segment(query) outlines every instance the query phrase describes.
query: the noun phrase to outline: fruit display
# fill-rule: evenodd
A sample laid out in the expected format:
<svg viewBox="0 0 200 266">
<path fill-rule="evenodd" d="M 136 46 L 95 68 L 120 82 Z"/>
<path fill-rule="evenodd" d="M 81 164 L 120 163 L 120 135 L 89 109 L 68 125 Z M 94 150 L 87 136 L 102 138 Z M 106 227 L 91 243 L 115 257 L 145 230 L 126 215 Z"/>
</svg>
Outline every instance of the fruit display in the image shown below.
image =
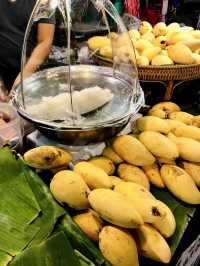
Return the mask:
<svg viewBox="0 0 200 266">
<path fill-rule="evenodd" d="M 116 49 L 116 55 L 115 60 L 126 64 L 129 61 L 135 63 L 140 67 L 146 67 L 150 65 L 155 66 L 172 66 L 176 64 L 186 65 L 195 64 L 200 64 L 200 31 L 186 26 L 181 27 L 178 23 L 172 23 L 167 26 L 164 22 L 157 23 L 154 27 L 146 21 L 142 21 L 139 30 L 132 29 L 128 31 L 128 34 L 124 33 L 116 34 L 118 33 L 112 33 L 107 36 L 97 36 L 93 37 L 88 40 L 88 48 L 101 56 L 112 60 L 113 58 L 112 49 Z"/>
<path fill-rule="evenodd" d="M 138 118 L 135 123 L 130 134 L 118 136 L 108 141 L 101 154 L 86 161 L 74 161 L 70 152 L 53 146 L 41 146 L 27 151 L 22 158 L 16 159 L 8 148 L 1 148 L 0 153 L 0 180 L 2 184 L 2 199 L 6 199 L 8 188 L 13 190 L 12 200 L 6 201 L 6 208 L 0 207 L 0 214 L 8 211 L 9 223 L 16 235 L 19 230 L 24 232 L 23 242 L 17 241 L 15 246 L 9 232 L 3 239 L 3 247 L 6 253 L 0 256 L 0 265 L 7 266 L 9 260 L 13 266 L 17 265 L 15 261 L 24 262 L 29 254 L 33 254 L 37 260 L 37 251 L 52 252 L 51 247 L 59 248 L 61 244 L 68 250 L 68 256 L 74 256 L 69 265 L 101 266 L 132 266 L 143 265 L 141 257 L 145 257 L 151 261 L 155 261 L 166 264 L 170 262 L 174 252 L 188 223 L 188 215 L 193 213 L 196 205 L 200 203 L 199 179 L 200 167 L 200 145 L 198 121 L 199 117 L 183 112 L 179 106 L 171 102 L 164 102 L 155 105 L 149 110 L 147 115 Z M 29 167 L 50 172 L 49 188 Z M 23 214 L 20 218 L 17 211 L 10 217 L 10 210 L 18 204 L 20 209 L 25 209 Z M 12 257 L 6 257 L 7 253 L 17 257 L 12 262 Z M 5 160 L 10 167 L 9 171 L 5 169 Z M 2 181 L 9 178 L 8 186 Z M 12 218 L 16 216 L 16 223 L 13 222 Z M 171 245 L 173 239 L 177 244 Z M 19 239 L 17 234 L 14 239 Z M 19 198 L 17 204 L 15 198 Z M 15 174 L 11 174 L 11 169 Z M 17 195 L 22 194 L 22 198 Z"/>
<path fill-rule="evenodd" d="M 185 203 L 194 205 L 200 204 L 199 179 L 200 155 L 199 138 L 198 117 L 192 115 L 182 111 L 179 106 L 171 102 L 165 102 L 154 105 L 149 111 L 148 115 L 138 118 L 131 134 L 115 137 L 102 152 L 102 155 L 92 158 L 88 161 L 81 161 L 75 164 L 74 169 L 61 171 L 55 174 L 50 184 L 51 191 L 55 199 L 62 204 L 66 204 L 75 210 L 83 210 L 72 218 L 78 224 L 90 239 L 99 243 L 100 250 L 106 259 L 113 265 L 139 265 L 139 259 L 140 255 L 159 262 L 167 263 L 171 260 L 172 254 L 168 243 L 166 239 L 172 237 L 176 230 L 176 221 L 173 213 L 167 204 L 152 194 L 149 190 L 155 187 L 167 190 L 176 198 Z M 27 160 L 27 153 L 23 159 Z"/>
</svg>

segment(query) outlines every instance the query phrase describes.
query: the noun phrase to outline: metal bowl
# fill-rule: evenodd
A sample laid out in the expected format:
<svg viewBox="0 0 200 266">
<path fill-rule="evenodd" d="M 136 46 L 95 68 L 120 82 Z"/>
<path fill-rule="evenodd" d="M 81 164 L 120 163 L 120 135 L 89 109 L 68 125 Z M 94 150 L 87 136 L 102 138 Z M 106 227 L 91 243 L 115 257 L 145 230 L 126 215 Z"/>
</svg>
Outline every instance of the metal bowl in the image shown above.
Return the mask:
<svg viewBox="0 0 200 266">
<path fill-rule="evenodd" d="M 125 128 L 129 121 L 129 119 L 125 120 L 121 123 L 114 126 L 109 126 L 90 129 L 86 130 L 86 129 L 79 130 L 73 129 L 64 130 L 60 129 L 56 129 L 39 126 L 37 128 L 41 133 L 50 138 L 59 141 L 59 143 L 62 143 L 67 145 L 78 146 L 86 145 L 88 144 L 102 142 L 107 140 L 115 136 Z"/>
<path fill-rule="evenodd" d="M 85 88 L 96 86 L 109 89 L 114 95 L 113 100 L 99 109 L 84 117 L 82 125 L 79 120 L 77 124 L 67 122 L 66 127 L 68 128 L 89 128 L 93 126 L 106 124 L 114 121 L 118 121 L 126 116 L 130 114 L 130 107 L 132 106 L 132 102 L 134 89 L 133 87 L 137 82 L 123 73 L 117 72 L 114 74 L 112 68 L 83 65 L 71 66 L 71 84 L 74 89 L 79 91 Z M 35 104 L 41 101 L 41 97 L 55 96 L 63 92 L 69 91 L 67 85 L 69 80 L 68 67 L 62 66 L 63 67 L 58 67 L 41 71 L 24 80 L 24 92 L 25 106 Z M 60 127 L 59 123 L 37 119 L 28 114 L 22 104 L 21 91 L 21 87 L 18 87 L 15 95 L 14 102 L 20 114 L 22 114 L 24 118 L 31 119 L 33 122 L 56 127 Z"/>
<path fill-rule="evenodd" d="M 136 113 L 143 103 L 141 99 L 143 95 L 142 90 L 138 90 L 140 91 L 139 99 L 137 99 L 138 88 L 136 86 L 136 79 L 130 77 L 120 72 L 113 72 L 113 69 L 109 67 L 101 67 L 89 65 L 73 65 L 71 68 L 71 83 L 75 91 L 76 90 L 81 90 L 85 88 L 96 86 L 109 89 L 114 95 L 113 100 L 99 109 L 84 116 L 83 122 L 73 123 L 74 122 L 60 123 L 38 119 L 27 113 L 25 107 L 29 105 L 38 103 L 42 97 L 55 96 L 60 93 L 65 92 L 70 89 L 66 86 L 69 80 L 69 68 L 66 66 L 51 68 L 34 74 L 30 77 L 25 79 L 23 83 L 23 96 L 25 100 L 25 106 L 23 106 L 21 86 L 18 86 L 13 102 L 19 113 L 24 119 L 30 122 L 44 134 L 56 139 L 69 141 L 76 143 L 78 139 L 86 143 L 91 142 L 101 141 L 107 138 L 112 137 L 118 133 L 128 122 L 131 116 Z"/>
</svg>

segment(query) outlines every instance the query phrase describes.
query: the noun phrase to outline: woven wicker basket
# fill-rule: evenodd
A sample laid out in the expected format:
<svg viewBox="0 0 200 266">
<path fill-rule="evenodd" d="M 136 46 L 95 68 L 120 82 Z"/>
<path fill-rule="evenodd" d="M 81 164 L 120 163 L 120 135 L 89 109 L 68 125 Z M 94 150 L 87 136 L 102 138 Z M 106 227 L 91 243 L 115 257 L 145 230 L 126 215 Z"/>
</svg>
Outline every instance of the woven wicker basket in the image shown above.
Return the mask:
<svg viewBox="0 0 200 266">
<path fill-rule="evenodd" d="M 184 80 L 191 80 L 200 78 L 200 64 L 197 64 L 193 65 L 184 65 L 164 66 L 154 66 L 142 67 L 138 67 L 138 75 L 140 80 L 153 81 L 171 81 L 175 80 L 179 81 Z M 111 66 L 112 64 L 112 60 L 101 56 L 97 54 L 96 53 L 93 57 L 94 60 L 97 64 L 105 66 Z"/>
</svg>

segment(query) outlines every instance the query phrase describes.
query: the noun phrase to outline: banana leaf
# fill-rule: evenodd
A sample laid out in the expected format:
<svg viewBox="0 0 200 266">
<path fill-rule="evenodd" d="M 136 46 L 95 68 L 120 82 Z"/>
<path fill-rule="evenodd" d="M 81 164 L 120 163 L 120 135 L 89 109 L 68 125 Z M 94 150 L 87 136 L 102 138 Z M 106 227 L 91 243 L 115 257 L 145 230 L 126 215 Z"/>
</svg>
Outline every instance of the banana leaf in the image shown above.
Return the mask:
<svg viewBox="0 0 200 266">
<path fill-rule="evenodd" d="M 12 153 L 8 148 L 2 148 L 0 151 L 0 216 L 0 250 L 1 250 L 13 256 L 17 254 L 23 250 L 30 242 L 38 232 L 39 228 L 31 223 L 37 218 L 40 212 L 40 208 L 36 200 L 34 195 L 27 182 L 20 164 L 19 164 L 15 157 Z"/>
<path fill-rule="evenodd" d="M 0 250 L 0 265 L 3 266 L 7 266 L 10 261 L 11 261 L 13 257 L 7 254 L 7 253 Z"/>
<path fill-rule="evenodd" d="M 63 232 L 61 232 L 54 235 L 52 236 L 46 240 L 39 244 L 26 249 L 26 250 L 19 255 L 15 257 L 15 259 L 8 265 L 11 266 L 80 266 L 80 264 L 67 238 Z"/>
<path fill-rule="evenodd" d="M 176 223 L 176 230 L 174 234 L 168 241 L 169 244 L 171 249 L 172 254 L 174 254 L 180 242 L 183 235 L 186 230 L 189 223 L 189 222 L 194 215 L 196 208 L 190 205 L 184 203 L 180 201 L 173 196 L 166 190 L 161 190 L 154 188 L 151 191 L 155 197 L 160 200 L 167 204 L 168 206 L 172 211 L 175 217 Z"/>
<path fill-rule="evenodd" d="M 0 214 L 0 250 L 4 251 L 10 255 L 14 256 L 24 249 L 31 241 L 39 230 L 39 228 L 35 226 L 28 226 L 24 227 L 24 226 L 21 222 L 4 215 Z"/>
<path fill-rule="evenodd" d="M 2 148 L 0 151 L 0 191 L 1 195 L 0 202 L 0 250 L 14 256 L 21 252 L 28 245 L 32 245 L 36 243 L 39 243 L 50 235 L 53 230 L 58 218 L 65 214 L 65 210 L 57 204 L 51 195 L 49 189 L 38 176 L 25 165 L 21 159 L 17 159 L 11 151 L 7 148 Z"/>
<path fill-rule="evenodd" d="M 30 244 L 31 245 L 37 244 L 46 239 L 52 232 L 59 217 L 63 216 L 66 212 L 53 198 L 48 187 L 46 185 L 38 176 L 38 175 L 27 167 L 28 166 L 23 165 L 23 170 L 27 180 L 40 206 L 41 210 L 40 216 L 33 223 L 35 226 L 40 228 L 39 231 Z"/>
<path fill-rule="evenodd" d="M 78 251 L 76 250 L 74 250 L 74 251 L 76 255 L 79 260 L 80 265 L 83 266 L 94 266 L 96 265 L 92 262 L 82 254 Z"/>
<path fill-rule="evenodd" d="M 41 210 L 35 197 L 26 180 L 21 166 L 18 162 L 15 157 L 12 153 L 8 148 L 1 148 L 0 151 L 0 196 L 1 194 L 0 203 L 0 213 L 10 216 L 14 219 L 19 220 L 20 218 L 21 223 L 25 224 L 29 224 L 36 219 L 39 214 Z"/>
</svg>

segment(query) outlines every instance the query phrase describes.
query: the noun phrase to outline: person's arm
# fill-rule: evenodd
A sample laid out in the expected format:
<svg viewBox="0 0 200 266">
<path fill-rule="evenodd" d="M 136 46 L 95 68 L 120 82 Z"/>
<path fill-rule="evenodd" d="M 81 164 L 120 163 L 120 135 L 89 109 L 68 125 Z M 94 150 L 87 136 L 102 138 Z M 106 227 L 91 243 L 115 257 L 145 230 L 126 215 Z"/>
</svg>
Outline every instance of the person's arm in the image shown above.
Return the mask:
<svg viewBox="0 0 200 266">
<path fill-rule="evenodd" d="M 24 69 L 24 76 L 28 76 L 35 72 L 37 69 L 44 61 L 49 54 L 51 49 L 51 46 L 53 41 L 55 28 L 54 24 L 40 23 L 38 24 L 37 37 L 37 45 L 33 51 Z M 21 74 L 19 74 L 16 79 L 13 85 L 13 89 L 14 88 L 20 83 L 21 78 Z"/>
</svg>

